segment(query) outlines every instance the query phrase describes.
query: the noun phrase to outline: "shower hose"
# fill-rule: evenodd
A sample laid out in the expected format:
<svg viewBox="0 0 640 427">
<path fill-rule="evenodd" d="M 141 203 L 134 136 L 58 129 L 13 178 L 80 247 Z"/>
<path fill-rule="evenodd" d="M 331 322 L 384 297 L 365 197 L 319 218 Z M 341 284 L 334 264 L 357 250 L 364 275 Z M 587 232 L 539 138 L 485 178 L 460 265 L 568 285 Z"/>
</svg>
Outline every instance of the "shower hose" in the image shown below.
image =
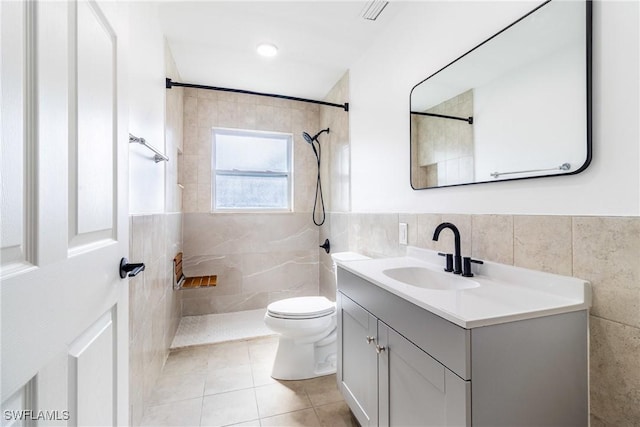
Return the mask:
<svg viewBox="0 0 640 427">
<path fill-rule="evenodd" d="M 314 150 L 317 160 L 317 173 L 316 188 L 313 211 L 312 218 L 313 216 L 313 221 L 316 226 L 320 226 L 324 224 L 326 216 L 324 203 L 323 198 L 321 180 L 320 170 L 321 162 L 321 149 L 319 141 L 316 140 L 317 144 L 317 150 L 318 151 Z M 316 220 L 318 205 L 320 205 L 321 211 L 321 215 L 319 219 L 320 220 Z"/>
</svg>

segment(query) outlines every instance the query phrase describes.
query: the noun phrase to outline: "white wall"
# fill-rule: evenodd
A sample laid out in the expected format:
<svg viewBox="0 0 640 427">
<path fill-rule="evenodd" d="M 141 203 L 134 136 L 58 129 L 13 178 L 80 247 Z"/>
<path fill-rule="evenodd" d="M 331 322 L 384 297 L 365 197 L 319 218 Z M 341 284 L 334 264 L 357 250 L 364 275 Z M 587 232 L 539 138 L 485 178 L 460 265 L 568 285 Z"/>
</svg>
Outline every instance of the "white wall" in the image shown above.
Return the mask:
<svg viewBox="0 0 640 427">
<path fill-rule="evenodd" d="M 164 37 L 159 23 L 158 6 L 150 2 L 132 2 L 130 6 L 129 73 L 130 101 L 129 132 L 136 136 L 145 138 L 148 142 L 160 151 L 165 153 L 165 134 L 164 130 L 165 106 L 165 84 Z M 165 212 L 165 174 L 166 162 L 154 163 L 152 151 L 138 144 L 131 144 L 129 160 L 129 211 L 133 214 Z M 170 157 L 170 161 L 177 160 Z"/>
<path fill-rule="evenodd" d="M 352 159 L 352 211 L 357 212 L 389 212 L 494 213 L 580 215 L 640 215 L 639 68 L 639 2 L 598 1 L 594 3 L 593 149 L 594 157 L 590 167 L 580 175 L 417 191 L 412 190 L 409 183 L 409 92 L 415 84 L 533 8 L 538 2 L 417 2 L 389 5 L 403 8 L 384 36 L 379 38 L 351 69 L 350 120 Z"/>
<path fill-rule="evenodd" d="M 475 89 L 473 95 L 474 118 L 473 131 L 474 136 L 476 181 L 492 181 L 491 173 L 498 171 L 502 172 L 552 168 L 568 162 L 574 171 L 582 166 L 587 158 L 586 141 L 586 126 L 584 90 L 586 79 L 576 78 L 575 70 L 584 66 L 584 53 L 572 46 L 515 70 Z M 541 90 L 552 96 L 540 97 Z M 539 175 L 555 173 L 545 172 Z"/>
</svg>

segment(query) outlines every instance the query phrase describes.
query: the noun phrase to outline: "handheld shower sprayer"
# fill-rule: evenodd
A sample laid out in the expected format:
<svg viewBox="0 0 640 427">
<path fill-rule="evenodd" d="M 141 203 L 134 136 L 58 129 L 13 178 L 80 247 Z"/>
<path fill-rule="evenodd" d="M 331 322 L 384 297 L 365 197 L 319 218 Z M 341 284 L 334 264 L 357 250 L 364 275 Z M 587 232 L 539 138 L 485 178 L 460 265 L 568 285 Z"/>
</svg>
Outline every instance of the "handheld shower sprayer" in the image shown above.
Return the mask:
<svg viewBox="0 0 640 427">
<path fill-rule="evenodd" d="M 313 150 L 317 160 L 317 178 L 316 193 L 314 201 L 313 214 L 312 213 L 314 225 L 321 226 L 325 221 L 325 210 L 322 192 L 320 172 L 321 158 L 321 148 L 318 138 L 323 132 L 329 133 L 331 128 L 327 128 L 320 131 L 312 137 L 307 132 L 303 132 L 302 135 L 306 142 L 310 144 Z M 322 217 L 316 222 L 316 211 L 319 202 L 322 210 Z"/>
<path fill-rule="evenodd" d="M 328 128 L 320 131 L 315 135 L 312 138 L 307 132 L 303 132 L 303 137 L 307 143 L 313 144 L 314 141 L 318 142 L 317 139 L 319 136 L 320 135 L 325 132 L 329 133 L 330 132 L 330 128 Z"/>
</svg>

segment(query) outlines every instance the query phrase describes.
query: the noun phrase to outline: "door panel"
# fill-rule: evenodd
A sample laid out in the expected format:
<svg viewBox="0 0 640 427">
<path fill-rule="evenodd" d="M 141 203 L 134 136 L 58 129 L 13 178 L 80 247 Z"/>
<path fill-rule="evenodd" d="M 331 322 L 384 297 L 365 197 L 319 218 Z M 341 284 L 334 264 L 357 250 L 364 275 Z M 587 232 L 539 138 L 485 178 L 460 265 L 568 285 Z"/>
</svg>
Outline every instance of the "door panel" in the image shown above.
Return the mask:
<svg viewBox="0 0 640 427">
<path fill-rule="evenodd" d="M 69 412 L 69 425 L 127 425 L 128 418 L 128 284 L 118 276 L 119 259 L 128 254 L 127 161 L 128 136 L 123 87 L 123 50 L 118 43 L 126 38 L 127 6 L 118 2 L 99 2 L 80 0 L 68 2 L 33 1 L 27 2 L 0 2 L 0 16 L 2 20 L 2 139 L 3 161 L 6 147 L 19 147 L 24 156 L 11 159 L 19 164 L 9 173 L 17 185 L 11 188 L 9 198 L 25 202 L 5 204 L 3 191 L 3 217 L 22 218 L 22 224 L 14 221 L 15 233 L 2 241 L 3 250 L 19 247 L 23 255 L 15 261 L 1 265 L 2 398 L 16 394 L 25 398 L 10 401 L 32 411 L 48 411 L 54 417 Z M 6 104 L 4 90 L 15 85 L 22 88 L 13 105 Z M 6 40 L 24 40 L 22 53 L 4 49 Z M 5 27 L 5 22 L 17 15 L 24 17 Z M 57 419 L 53 423 L 67 425 L 67 420 Z"/>
<path fill-rule="evenodd" d="M 447 426 L 468 426 L 470 384 L 455 375 L 426 353 L 382 322 L 379 322 L 378 327 L 381 345 L 385 345 L 385 351 L 381 352 L 379 361 L 380 383 L 380 426 L 432 426 L 436 427 Z"/>
<path fill-rule="evenodd" d="M 69 402 L 70 412 L 78 415 L 73 421 L 78 426 L 106 426 L 114 424 L 114 373 L 117 368 L 114 363 L 113 353 L 114 345 L 114 334 L 112 313 L 108 312 L 72 343 L 69 352 Z"/>
<path fill-rule="evenodd" d="M 114 156 L 117 140 L 114 133 L 114 88 L 116 67 L 115 35 L 101 11 L 96 4 L 80 0 L 77 4 L 77 43 L 76 47 L 77 67 L 77 101 L 74 106 L 77 110 L 77 132 L 72 148 L 77 154 L 72 165 L 71 183 L 77 203 L 76 210 L 70 209 L 73 219 L 77 219 L 72 237 L 90 233 L 96 233 L 92 240 L 103 236 L 95 232 L 106 231 L 104 237 L 111 237 L 111 230 L 113 226 Z"/>
<path fill-rule="evenodd" d="M 445 415 L 444 366 L 439 367 L 429 364 L 427 372 L 423 371 L 424 365 L 421 361 L 432 359 L 426 353 L 422 352 L 425 359 L 420 359 L 416 353 L 421 351 L 410 342 L 382 323 L 378 327 L 385 330 L 385 335 L 389 336 L 387 350 L 380 356 L 381 375 L 388 379 L 388 387 L 381 390 L 380 406 L 381 410 L 381 425 L 390 426 L 447 426 Z"/>
<path fill-rule="evenodd" d="M 2 268 L 3 277 L 29 266 L 29 261 L 26 231 L 29 222 L 26 217 L 25 196 L 28 185 L 27 181 L 28 177 L 25 171 L 27 160 L 33 161 L 32 141 L 27 136 L 30 123 L 26 114 L 25 95 L 33 88 L 28 75 L 29 63 L 25 59 L 28 41 L 24 27 L 28 19 L 29 8 L 19 2 L 7 2 L 2 5 L 0 19 L 0 38 L 2 57 L 0 111 L 1 139 L 2 143 L 1 168 L 1 203 L 0 238 L 1 246 L 0 261 Z"/>
<path fill-rule="evenodd" d="M 378 424 L 378 408 L 377 355 L 374 348 L 374 341 L 367 343 L 367 337 L 377 338 L 377 319 L 343 294 L 338 293 L 340 325 L 338 330 L 341 331 L 338 338 L 342 348 L 339 364 L 339 385 L 347 402 L 362 426 L 374 426 Z"/>
</svg>

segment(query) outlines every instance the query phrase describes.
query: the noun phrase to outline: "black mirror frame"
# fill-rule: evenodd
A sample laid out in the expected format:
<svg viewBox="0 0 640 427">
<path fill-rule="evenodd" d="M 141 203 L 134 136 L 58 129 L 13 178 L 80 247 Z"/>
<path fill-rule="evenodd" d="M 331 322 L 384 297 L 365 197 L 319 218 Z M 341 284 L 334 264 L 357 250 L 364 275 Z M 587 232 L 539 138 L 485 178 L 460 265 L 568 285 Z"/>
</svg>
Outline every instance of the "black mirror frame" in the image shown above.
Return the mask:
<svg viewBox="0 0 640 427">
<path fill-rule="evenodd" d="M 577 169 L 573 171 L 561 174 L 552 174 L 509 178 L 496 181 L 488 181 L 472 182 L 439 186 L 419 188 L 415 188 L 411 179 L 412 167 L 409 167 L 409 181 L 410 185 L 413 190 L 422 190 L 463 186 L 481 184 L 488 184 L 500 182 L 553 177 L 575 175 L 584 171 L 591 163 L 593 154 L 592 139 L 592 60 L 593 51 L 592 34 L 593 11 L 592 0 L 585 0 L 585 12 L 586 23 L 585 27 L 586 57 L 586 124 L 586 142 L 587 150 L 585 162 Z M 409 97 L 409 123 L 410 135 L 412 134 L 411 105 L 411 96 L 416 87 L 490 41 L 540 9 L 553 0 L 548 0 L 543 3 L 465 53 L 416 84 L 411 90 Z M 410 140 L 410 164 L 413 157 L 413 148 Z"/>
</svg>

